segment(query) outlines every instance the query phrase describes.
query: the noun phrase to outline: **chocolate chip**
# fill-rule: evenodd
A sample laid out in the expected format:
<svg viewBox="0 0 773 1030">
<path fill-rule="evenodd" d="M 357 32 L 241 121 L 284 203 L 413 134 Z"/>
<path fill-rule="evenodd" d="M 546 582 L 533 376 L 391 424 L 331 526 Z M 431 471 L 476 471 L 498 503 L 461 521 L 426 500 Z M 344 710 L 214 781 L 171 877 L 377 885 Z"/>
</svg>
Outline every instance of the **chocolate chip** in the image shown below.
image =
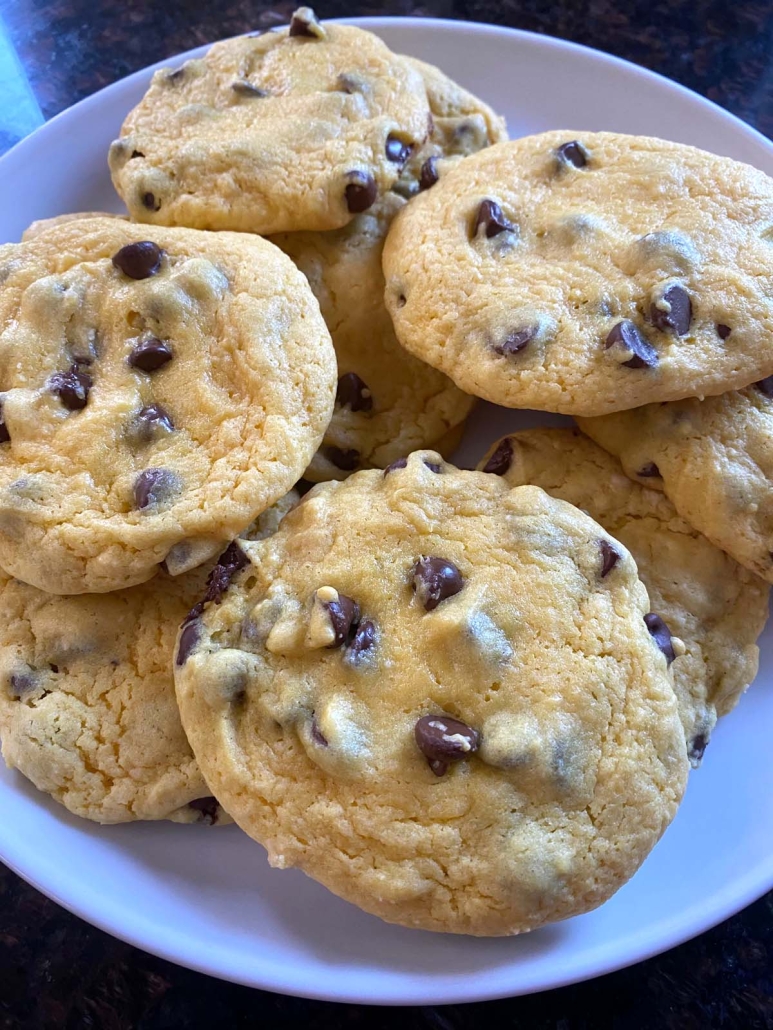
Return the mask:
<svg viewBox="0 0 773 1030">
<path fill-rule="evenodd" d="M 587 165 L 589 156 L 587 149 L 577 140 L 573 140 L 562 144 L 557 148 L 556 155 L 561 165 L 566 166 L 570 165 L 576 168 L 582 168 Z"/>
<path fill-rule="evenodd" d="M 427 159 L 421 166 L 419 180 L 419 190 L 423 191 L 432 187 L 439 180 L 439 174 L 437 169 L 438 159 L 435 155 Z"/>
<path fill-rule="evenodd" d="M 371 411 L 373 402 L 371 392 L 363 380 L 355 372 L 350 372 L 341 376 L 338 381 L 336 396 L 336 403 L 342 407 L 348 407 L 353 411 Z"/>
<path fill-rule="evenodd" d="M 248 98 L 265 98 L 269 96 L 268 92 L 245 80 L 237 80 L 230 85 L 232 90 L 237 96 Z"/>
<path fill-rule="evenodd" d="M 188 807 L 199 813 L 199 822 L 209 825 L 213 825 L 217 822 L 219 811 L 219 804 L 213 796 L 194 799 L 188 803 Z"/>
<path fill-rule="evenodd" d="M 345 188 L 345 196 L 348 210 L 352 213 L 360 213 L 370 208 L 377 199 L 377 186 L 373 177 L 369 174 L 353 170 L 348 176 L 349 181 Z"/>
<path fill-rule="evenodd" d="M 409 144 L 405 143 L 395 136 L 389 135 L 386 142 L 385 150 L 388 160 L 401 166 L 405 164 L 411 153 L 413 147 Z"/>
<path fill-rule="evenodd" d="M 307 7 L 300 7 L 292 16 L 288 36 L 296 37 L 324 38 L 325 31 L 312 9 Z"/>
<path fill-rule="evenodd" d="M 161 206 L 161 202 L 151 191 L 147 191 L 142 194 L 141 200 L 144 207 L 150 211 L 157 212 Z"/>
<path fill-rule="evenodd" d="M 32 669 L 26 670 L 28 671 L 12 673 L 10 677 L 10 686 L 12 694 L 16 697 L 19 698 L 35 689 L 39 679 Z"/>
<path fill-rule="evenodd" d="M 492 238 L 505 231 L 511 231 L 515 228 L 504 215 L 498 203 L 489 199 L 484 199 L 480 204 L 475 217 L 472 234 L 473 239 L 477 237 L 482 227 L 486 238 Z"/>
<path fill-rule="evenodd" d="M 182 624 L 175 661 L 177 667 L 183 666 L 198 643 L 200 638 L 200 626 L 199 617 L 203 609 L 203 605 L 200 601 L 188 614 Z"/>
<path fill-rule="evenodd" d="M 691 741 L 688 748 L 688 756 L 692 763 L 698 763 L 702 759 L 709 741 L 707 735 L 703 733 L 698 733 Z"/>
<path fill-rule="evenodd" d="M 147 373 L 156 371 L 172 359 L 173 355 L 171 348 L 168 343 L 155 337 L 150 337 L 139 342 L 133 349 L 128 359 L 129 365 Z"/>
<path fill-rule="evenodd" d="M 237 541 L 233 541 L 221 555 L 217 563 L 210 573 L 207 582 L 207 590 L 205 596 L 205 601 L 210 601 L 216 604 L 220 603 L 223 595 L 229 586 L 234 575 L 241 569 L 249 564 L 249 558 L 241 548 Z"/>
<path fill-rule="evenodd" d="M 407 465 L 407 458 L 403 457 L 397 459 L 385 467 L 383 473 L 384 477 L 394 471 L 405 468 Z"/>
<path fill-rule="evenodd" d="M 132 426 L 132 434 L 139 442 L 148 442 L 173 432 L 175 427 L 171 416 L 161 405 L 152 404 L 142 408 L 136 417 Z"/>
<path fill-rule="evenodd" d="M 665 622 L 656 613 L 649 613 L 644 616 L 644 621 L 649 631 L 655 642 L 666 658 L 669 665 L 674 661 L 676 656 L 672 644 L 671 634 Z"/>
<path fill-rule="evenodd" d="M 55 674 L 59 672 L 59 668 L 56 664 L 50 663 L 49 664 L 49 669 Z"/>
<path fill-rule="evenodd" d="M 143 509 L 163 503 L 180 491 L 180 480 L 177 474 L 166 468 L 149 468 L 144 470 L 137 476 L 134 486 L 134 496 L 135 506 L 139 509 Z"/>
<path fill-rule="evenodd" d="M 428 715 L 420 718 L 415 725 L 414 734 L 417 745 L 427 759 L 431 769 L 438 776 L 442 776 L 447 770 L 449 764 L 462 760 L 477 751 L 480 743 L 480 733 L 459 720 L 442 715 Z"/>
<path fill-rule="evenodd" d="M 602 563 L 601 568 L 601 578 L 605 578 L 617 564 L 621 556 L 619 552 L 605 539 L 599 540 L 599 547 L 601 554 Z"/>
<path fill-rule="evenodd" d="M 624 353 L 628 353 L 632 356 L 620 363 L 627 367 L 634 369 L 655 367 L 658 363 L 658 353 L 632 321 L 625 319 L 616 324 L 608 334 L 605 344 L 606 350 L 615 347 L 622 348 Z"/>
<path fill-rule="evenodd" d="M 53 373 L 48 382 L 49 388 L 58 395 L 64 407 L 72 411 L 81 410 L 86 407 L 93 383 L 91 377 L 79 368 L 78 364 L 73 364 L 67 372 Z"/>
<path fill-rule="evenodd" d="M 511 331 L 503 341 L 494 346 L 494 351 L 498 354 L 504 356 L 511 356 L 516 354 L 523 350 L 538 334 L 539 330 L 537 326 L 530 326 Z"/>
<path fill-rule="evenodd" d="M 721 340 L 725 340 L 728 338 L 732 331 L 731 327 L 721 323 L 717 323 L 715 328 L 717 333 Z"/>
<path fill-rule="evenodd" d="M 773 375 L 765 378 L 753 384 L 760 393 L 769 398 L 773 397 Z"/>
<path fill-rule="evenodd" d="M 338 600 L 325 602 L 324 606 L 328 612 L 335 635 L 334 642 L 328 646 L 332 648 L 352 642 L 359 622 L 360 614 L 359 606 L 354 600 L 347 596 L 339 593 Z"/>
<path fill-rule="evenodd" d="M 321 747 L 328 747 L 329 745 L 327 739 L 321 731 L 315 718 L 313 716 L 312 720 L 310 734 L 314 742 Z"/>
<path fill-rule="evenodd" d="M 164 251 L 151 241 L 140 241 L 123 246 L 112 258 L 113 265 L 129 277 L 136 280 L 141 280 L 156 275 L 160 269 Z"/>
<path fill-rule="evenodd" d="M 10 433 L 4 420 L 2 400 L 0 403 L 0 443 L 10 442 Z"/>
<path fill-rule="evenodd" d="M 692 318 L 692 306 L 690 296 L 682 286 L 675 284 L 667 289 L 662 295 L 662 300 L 670 306 L 670 310 L 666 311 L 659 307 L 657 301 L 653 301 L 650 305 L 649 314 L 650 321 L 657 329 L 674 333 L 679 336 L 683 336 L 688 333 Z"/>
<path fill-rule="evenodd" d="M 344 450 L 334 446 L 329 446 L 324 449 L 324 453 L 330 462 L 338 468 L 344 471 L 351 471 L 355 469 L 359 462 L 360 455 L 358 451 L 353 449 Z"/>
<path fill-rule="evenodd" d="M 492 473 L 498 475 L 504 475 L 509 469 L 511 464 L 513 453 L 512 441 L 508 438 L 504 438 L 498 445 L 484 466 L 483 471 L 487 473 Z"/>
<path fill-rule="evenodd" d="M 129 159 L 144 158 L 145 154 L 135 149 L 132 152 Z"/>
<path fill-rule="evenodd" d="M 361 655 L 372 649 L 375 644 L 376 634 L 374 622 L 367 620 L 360 623 L 348 648 L 348 656 L 355 661 L 359 659 Z"/>
<path fill-rule="evenodd" d="M 645 478 L 653 478 L 660 477 L 661 475 L 659 468 L 654 462 L 649 462 L 643 466 L 636 474 L 640 477 Z"/>
<path fill-rule="evenodd" d="M 459 569 L 452 563 L 440 557 L 431 556 L 420 558 L 413 567 L 411 572 L 413 588 L 420 602 L 427 612 L 434 610 L 442 601 L 460 592 L 464 585 L 464 579 Z"/>
<path fill-rule="evenodd" d="M 436 474 L 441 474 L 443 470 L 442 464 L 438 463 L 429 461 L 425 459 L 423 463 L 430 471 Z"/>
</svg>

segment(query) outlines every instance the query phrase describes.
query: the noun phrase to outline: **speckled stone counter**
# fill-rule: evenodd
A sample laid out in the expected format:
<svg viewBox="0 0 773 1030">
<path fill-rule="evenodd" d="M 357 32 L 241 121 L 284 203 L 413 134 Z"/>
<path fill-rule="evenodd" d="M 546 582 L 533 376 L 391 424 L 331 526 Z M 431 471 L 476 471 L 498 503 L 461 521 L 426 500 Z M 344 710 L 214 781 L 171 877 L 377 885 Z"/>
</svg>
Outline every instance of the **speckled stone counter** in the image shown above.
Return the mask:
<svg viewBox="0 0 773 1030">
<path fill-rule="evenodd" d="M 589 983 L 527 998 L 464 1006 L 396 1010 L 324 1004 L 282 997 L 221 983 L 155 958 L 111 938 L 70 915 L 0 865 L 0 1029 L 186 1030 L 190 1028 L 303 1027 L 307 1030 L 399 1027 L 403 1030 L 472 1030 L 481 1027 L 509 1027 L 527 1030 L 625 1030 L 734 1028 L 754 1030 L 773 1027 L 773 894 L 703 936 L 653 960 Z M 718 102 L 768 135 L 773 135 L 773 3 L 759 0 L 672 0 L 491 0 L 353 3 L 330 0 L 317 10 L 323 17 L 384 14 L 444 17 L 484 21 L 555 35 L 617 54 L 670 77 Z M 0 0 L 0 151 L 67 106 L 124 75 L 170 55 L 217 38 L 286 22 L 295 4 L 219 4 L 197 0 L 51 0 Z"/>
</svg>

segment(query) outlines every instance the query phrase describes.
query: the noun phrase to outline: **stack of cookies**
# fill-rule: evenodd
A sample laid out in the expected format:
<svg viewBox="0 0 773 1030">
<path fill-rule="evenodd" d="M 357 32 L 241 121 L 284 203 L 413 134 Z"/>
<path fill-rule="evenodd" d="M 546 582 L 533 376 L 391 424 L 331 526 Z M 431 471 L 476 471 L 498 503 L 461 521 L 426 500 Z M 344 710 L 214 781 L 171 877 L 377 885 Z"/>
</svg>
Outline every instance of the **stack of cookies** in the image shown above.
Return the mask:
<svg viewBox="0 0 773 1030">
<path fill-rule="evenodd" d="M 407 926 L 478 935 L 514 934 L 594 908 L 633 875 L 671 821 L 719 717 L 730 711 L 755 674 L 773 567 L 773 229 L 773 181 L 745 165 L 663 141 L 604 133 L 553 132 L 508 143 L 503 119 L 434 67 L 395 53 L 365 30 L 321 22 L 301 7 L 287 29 L 230 40 L 176 69 L 158 72 L 109 151 L 110 173 L 129 215 L 72 214 L 32 225 L 21 242 L 0 247 L 0 729 L 4 760 L 78 815 L 105 823 L 142 819 L 239 824 L 280 868 L 296 866 L 363 909 Z M 532 429 L 493 442 L 474 472 L 448 463 L 476 399 L 578 417 L 580 427 Z"/>
</svg>

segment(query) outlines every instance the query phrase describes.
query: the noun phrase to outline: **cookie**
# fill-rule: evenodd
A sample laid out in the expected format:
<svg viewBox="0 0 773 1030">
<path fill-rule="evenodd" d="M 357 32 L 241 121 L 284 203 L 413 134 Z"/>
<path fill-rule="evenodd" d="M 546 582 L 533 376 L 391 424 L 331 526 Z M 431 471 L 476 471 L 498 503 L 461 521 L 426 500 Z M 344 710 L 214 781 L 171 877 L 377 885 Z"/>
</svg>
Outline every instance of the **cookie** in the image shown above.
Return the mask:
<svg viewBox="0 0 773 1030">
<path fill-rule="evenodd" d="M 175 575 L 215 558 L 244 526 L 284 494 L 301 475 L 320 443 L 332 409 L 336 379 L 335 354 L 317 304 L 303 276 L 277 248 L 255 236 L 140 227 L 112 217 L 71 221 L 40 232 L 28 242 L 0 247 L 0 388 L 0 566 L 10 575 L 53 593 L 104 592 L 147 581 L 162 563 Z"/>
<path fill-rule="evenodd" d="M 420 447 L 436 446 L 441 437 L 458 426 L 460 431 L 475 399 L 461 392 L 449 379 L 405 351 L 397 341 L 383 300 L 384 282 L 381 266 L 382 245 L 392 217 L 405 202 L 393 193 L 340 230 L 329 233 L 291 233 L 271 237 L 272 241 L 291 257 L 309 281 L 331 334 L 336 352 L 339 375 L 335 409 L 321 447 L 304 476 L 314 481 L 345 478 L 354 468 L 382 467 Z"/>
<path fill-rule="evenodd" d="M 672 672 L 691 764 L 699 765 L 718 716 L 728 714 L 757 673 L 759 652 L 756 642 L 767 620 L 769 588 L 688 524 L 664 495 L 629 480 L 613 457 L 574 429 L 537 428 L 503 438 L 489 450 L 479 467 L 503 477 L 510 487 L 531 484 L 586 511 L 631 552 L 654 609 L 684 646 L 676 645 Z"/>
<path fill-rule="evenodd" d="M 383 471 L 369 470 L 313 488 L 269 540 L 245 547 L 244 564 L 221 594 L 196 607 L 180 632 L 175 663 L 176 689 L 184 726 L 208 783 L 240 826 L 266 847 L 272 866 L 300 868 L 344 898 L 389 921 L 427 929 L 483 935 L 507 935 L 588 910 L 606 899 L 634 872 L 671 820 L 684 788 L 689 763 L 667 665 L 671 638 L 651 613 L 631 555 L 588 516 L 532 486 L 510 490 L 500 477 L 456 470 L 433 451 L 419 451 Z M 619 556 L 613 569 L 605 568 L 611 549 Z"/>
<path fill-rule="evenodd" d="M 665 493 L 681 516 L 716 545 L 768 582 L 773 582 L 773 377 L 743 390 L 703 400 L 693 399 L 661 405 L 650 405 L 634 411 L 580 422 L 582 430 L 620 460 L 629 477 Z"/>
<path fill-rule="evenodd" d="M 407 349 L 451 377 L 464 390 L 501 405 L 591 416 L 679 398 L 720 394 L 773 373 L 773 180 L 754 168 L 686 146 L 654 139 L 616 134 L 556 131 L 495 145 L 460 162 L 431 189 L 418 195 L 395 219 L 385 246 L 386 301 L 399 340 Z"/>
<path fill-rule="evenodd" d="M 204 58 L 187 61 L 181 68 L 157 71 L 143 100 L 125 119 L 120 138 L 110 146 L 109 163 L 114 184 L 135 221 L 218 230 L 226 229 L 261 233 L 337 229 L 374 204 L 396 181 L 412 149 L 422 144 L 429 133 L 430 111 L 421 75 L 370 32 L 350 26 L 319 23 L 307 7 L 295 12 L 289 29 L 235 38 L 214 45 Z"/>
</svg>

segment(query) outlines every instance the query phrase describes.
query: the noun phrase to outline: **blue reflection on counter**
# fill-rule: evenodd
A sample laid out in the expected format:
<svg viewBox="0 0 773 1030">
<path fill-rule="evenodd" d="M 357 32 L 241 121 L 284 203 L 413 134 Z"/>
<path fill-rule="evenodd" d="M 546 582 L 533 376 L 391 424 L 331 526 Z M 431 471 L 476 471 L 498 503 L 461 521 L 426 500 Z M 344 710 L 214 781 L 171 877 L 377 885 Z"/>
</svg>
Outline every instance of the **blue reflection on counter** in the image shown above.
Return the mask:
<svg viewBox="0 0 773 1030">
<path fill-rule="evenodd" d="M 35 97 L 23 68 L 19 60 L 2 19 L 0 19 L 0 153 L 4 152 L 43 123 L 45 119 Z"/>
</svg>

